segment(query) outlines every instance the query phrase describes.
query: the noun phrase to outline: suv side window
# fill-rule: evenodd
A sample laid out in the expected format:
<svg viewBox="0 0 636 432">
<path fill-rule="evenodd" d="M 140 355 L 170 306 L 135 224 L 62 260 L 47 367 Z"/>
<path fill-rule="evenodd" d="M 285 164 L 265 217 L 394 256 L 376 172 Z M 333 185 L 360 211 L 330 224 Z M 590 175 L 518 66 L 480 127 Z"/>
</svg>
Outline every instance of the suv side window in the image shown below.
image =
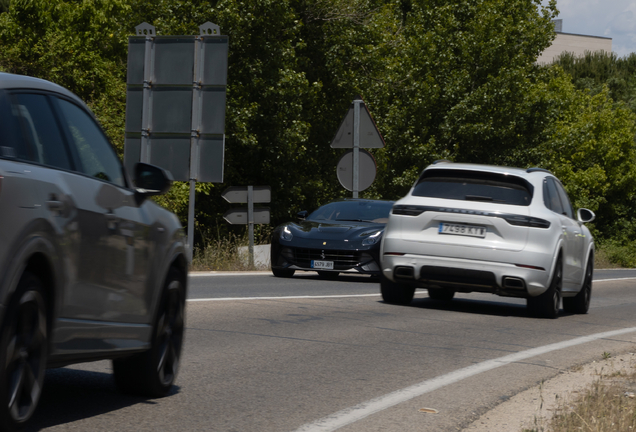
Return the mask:
<svg viewBox="0 0 636 432">
<path fill-rule="evenodd" d="M 57 101 L 63 116 L 63 120 L 67 126 L 70 134 L 70 143 L 78 155 L 80 164 L 77 170 L 92 177 L 110 182 L 122 187 L 126 186 L 122 166 L 114 150 L 92 117 L 80 107 L 64 99 L 58 98 Z"/>
<path fill-rule="evenodd" d="M 547 208 L 559 214 L 564 214 L 563 208 L 554 180 L 551 178 L 546 178 L 544 181 L 544 203 Z"/>
<path fill-rule="evenodd" d="M 21 128 L 26 141 L 30 143 L 34 153 L 30 160 L 38 163 L 68 170 L 72 168 L 69 155 L 48 97 L 41 94 L 19 93 L 14 95 L 13 114 L 20 118 Z"/>
<path fill-rule="evenodd" d="M 560 182 L 553 180 L 554 182 L 563 206 L 564 212 L 567 216 L 573 219 L 574 215 L 573 209 L 569 200 L 568 196 Z"/>
<path fill-rule="evenodd" d="M 0 123 L 0 157 L 5 158 L 13 158 L 25 160 L 32 160 L 32 155 L 28 146 L 23 139 L 20 133 L 20 118 L 16 107 L 12 107 L 5 91 L 0 91 L 0 118 L 3 120 Z"/>
</svg>

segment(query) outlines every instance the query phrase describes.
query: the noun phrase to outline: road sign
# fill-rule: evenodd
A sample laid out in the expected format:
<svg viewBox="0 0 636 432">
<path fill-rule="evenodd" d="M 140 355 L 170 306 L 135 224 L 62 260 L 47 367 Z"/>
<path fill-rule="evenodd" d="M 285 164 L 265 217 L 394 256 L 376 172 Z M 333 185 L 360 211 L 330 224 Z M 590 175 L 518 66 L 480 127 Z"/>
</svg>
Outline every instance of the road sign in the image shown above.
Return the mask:
<svg viewBox="0 0 636 432">
<path fill-rule="evenodd" d="M 222 197 L 229 203 L 248 203 L 248 186 L 233 186 L 228 188 L 222 193 Z M 253 203 L 269 203 L 271 200 L 271 186 L 253 186 Z"/>
<path fill-rule="evenodd" d="M 268 208 L 254 208 L 254 203 L 269 203 L 271 199 L 271 186 L 234 186 L 226 189 L 222 194 L 223 198 L 230 203 L 247 203 L 247 208 L 232 209 L 224 214 L 224 219 L 231 224 L 248 224 L 249 242 L 249 264 L 252 268 L 254 260 L 254 224 L 270 224 L 270 213 Z"/>
<path fill-rule="evenodd" d="M 359 150 L 359 178 L 358 191 L 366 190 L 373 182 L 375 178 L 377 169 L 375 160 L 370 153 L 364 150 Z M 353 191 L 353 150 L 348 150 L 340 159 L 337 166 L 337 173 L 338 179 L 343 187 L 349 191 Z"/>
<path fill-rule="evenodd" d="M 224 219 L 231 224 L 249 224 L 248 215 L 248 208 L 234 208 L 227 211 L 223 216 Z M 254 208 L 253 215 L 253 224 L 270 224 L 270 213 L 269 208 Z"/>
<path fill-rule="evenodd" d="M 385 147 L 385 143 L 370 114 L 363 100 L 360 104 L 359 133 L 359 148 L 381 148 Z M 331 143 L 331 148 L 354 148 L 354 128 L 355 124 L 354 119 L 355 101 L 362 99 L 358 96 L 351 105 Z"/>
<path fill-rule="evenodd" d="M 124 162 L 128 171 L 133 172 L 136 162 L 142 162 L 154 164 L 170 171 L 174 180 L 190 182 L 188 218 L 188 253 L 191 262 L 193 251 L 195 185 L 196 181 L 223 183 L 225 139 L 225 114 L 229 41 L 227 36 L 221 35 L 219 26 L 208 21 L 199 27 L 200 35 L 158 36 L 155 27 L 147 23 L 136 26 L 136 36 L 129 37 Z"/>
</svg>

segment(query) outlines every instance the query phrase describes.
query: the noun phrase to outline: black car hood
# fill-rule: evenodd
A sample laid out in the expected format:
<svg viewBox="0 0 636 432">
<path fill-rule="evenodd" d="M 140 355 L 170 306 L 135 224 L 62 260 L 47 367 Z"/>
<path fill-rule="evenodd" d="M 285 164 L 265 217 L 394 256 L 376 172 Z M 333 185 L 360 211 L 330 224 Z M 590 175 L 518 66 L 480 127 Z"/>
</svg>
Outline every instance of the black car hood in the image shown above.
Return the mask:
<svg viewBox="0 0 636 432">
<path fill-rule="evenodd" d="M 352 241 L 361 239 L 361 234 L 367 234 L 362 237 L 366 237 L 376 231 L 384 229 L 386 224 L 370 222 L 346 221 L 319 221 L 307 220 L 309 221 L 293 222 L 286 224 L 295 237 L 310 239 L 337 239 L 342 240 L 347 239 Z"/>
</svg>

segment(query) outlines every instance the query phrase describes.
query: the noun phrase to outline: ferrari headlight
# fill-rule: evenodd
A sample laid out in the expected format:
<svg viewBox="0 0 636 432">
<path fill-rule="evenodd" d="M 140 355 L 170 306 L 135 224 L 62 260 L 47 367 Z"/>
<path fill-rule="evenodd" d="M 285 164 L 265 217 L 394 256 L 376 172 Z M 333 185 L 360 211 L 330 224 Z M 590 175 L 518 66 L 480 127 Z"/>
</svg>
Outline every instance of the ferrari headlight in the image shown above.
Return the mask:
<svg viewBox="0 0 636 432">
<path fill-rule="evenodd" d="M 362 241 L 362 245 L 365 246 L 370 246 L 375 244 L 379 242 L 381 238 L 383 231 L 381 230 L 370 235 Z"/>
<path fill-rule="evenodd" d="M 280 239 L 286 241 L 290 241 L 293 239 L 293 235 L 292 233 L 286 225 L 281 231 L 280 238 Z"/>
</svg>

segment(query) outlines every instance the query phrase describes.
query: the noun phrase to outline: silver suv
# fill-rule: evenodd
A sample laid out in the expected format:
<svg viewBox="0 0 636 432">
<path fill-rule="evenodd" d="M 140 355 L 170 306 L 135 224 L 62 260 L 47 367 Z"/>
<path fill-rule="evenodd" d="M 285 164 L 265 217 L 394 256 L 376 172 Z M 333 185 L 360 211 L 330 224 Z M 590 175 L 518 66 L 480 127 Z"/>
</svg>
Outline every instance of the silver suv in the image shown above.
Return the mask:
<svg viewBox="0 0 636 432">
<path fill-rule="evenodd" d="M 41 394 L 45 368 L 112 358 L 115 382 L 122 391 L 156 397 L 168 394 L 176 377 L 183 340 L 187 269 L 183 232 L 177 217 L 149 200 L 149 196 L 165 193 L 173 183 L 170 174 L 152 165 L 137 164 L 132 183 L 114 150 L 85 104 L 72 93 L 53 83 L 29 77 L 0 73 L 0 294 L 0 430 L 18 430 L 33 414 Z"/>
<path fill-rule="evenodd" d="M 459 164 L 442 161 L 426 168 L 408 194 L 393 206 L 381 245 L 381 294 L 388 303 L 406 304 L 411 302 L 416 287 L 427 288 L 429 297 L 438 300 L 451 300 L 456 292 L 485 292 L 504 296 L 526 298 L 529 309 L 538 315 L 551 318 L 557 318 L 562 298 L 565 311 L 571 313 L 588 313 L 591 296 L 594 259 L 594 241 L 585 223 L 594 220 L 594 213 L 586 209 L 573 210 L 567 194 L 558 179 L 548 171 L 536 168 L 525 169 L 480 165 Z"/>
</svg>

